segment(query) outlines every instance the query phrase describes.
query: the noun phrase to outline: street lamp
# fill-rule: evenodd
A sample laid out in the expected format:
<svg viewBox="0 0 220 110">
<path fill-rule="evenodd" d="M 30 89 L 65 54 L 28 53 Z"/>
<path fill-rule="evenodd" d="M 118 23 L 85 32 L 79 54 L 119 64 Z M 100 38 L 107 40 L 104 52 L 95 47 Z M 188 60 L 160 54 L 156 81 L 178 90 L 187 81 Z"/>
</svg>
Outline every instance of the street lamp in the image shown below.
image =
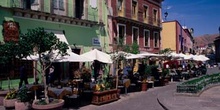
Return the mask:
<svg viewBox="0 0 220 110">
<path fill-rule="evenodd" d="M 168 12 L 167 11 L 163 14 L 165 15 L 165 21 L 168 15 Z"/>
<path fill-rule="evenodd" d="M 218 31 L 219 29 L 219 37 L 220 35 L 220 25 Z"/>
</svg>

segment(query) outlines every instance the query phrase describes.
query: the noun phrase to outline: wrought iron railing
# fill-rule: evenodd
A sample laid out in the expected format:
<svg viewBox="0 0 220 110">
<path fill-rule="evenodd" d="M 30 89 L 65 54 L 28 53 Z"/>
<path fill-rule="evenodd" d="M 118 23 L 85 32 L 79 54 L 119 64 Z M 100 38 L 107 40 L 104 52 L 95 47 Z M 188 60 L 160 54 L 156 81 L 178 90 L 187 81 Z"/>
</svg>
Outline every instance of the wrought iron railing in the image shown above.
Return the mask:
<svg viewBox="0 0 220 110">
<path fill-rule="evenodd" d="M 200 92 L 209 86 L 215 84 L 219 84 L 220 82 L 220 73 L 217 74 L 207 75 L 194 79 L 187 81 L 178 85 L 177 86 L 177 93 L 191 93 L 195 94 Z"/>
<path fill-rule="evenodd" d="M 119 10 L 116 6 L 116 10 L 118 14 L 116 15 L 123 17 L 129 18 L 130 16 L 130 19 L 135 18 L 139 19 L 138 20 L 139 22 L 141 18 L 142 22 L 152 25 L 157 26 L 161 26 L 161 19 L 160 21 L 159 17 L 155 17 L 147 15 L 146 18 L 144 18 L 143 13 L 140 9 L 135 12 L 137 13 L 133 14 L 131 9 L 127 8 L 123 8 Z"/>
</svg>

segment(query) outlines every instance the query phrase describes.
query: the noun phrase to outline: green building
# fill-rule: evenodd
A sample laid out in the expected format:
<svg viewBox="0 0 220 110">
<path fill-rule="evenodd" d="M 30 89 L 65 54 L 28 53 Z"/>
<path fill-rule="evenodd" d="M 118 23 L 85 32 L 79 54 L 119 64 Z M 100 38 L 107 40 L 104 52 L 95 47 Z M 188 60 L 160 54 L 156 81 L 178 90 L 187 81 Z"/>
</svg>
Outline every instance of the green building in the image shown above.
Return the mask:
<svg viewBox="0 0 220 110">
<path fill-rule="evenodd" d="M 0 0 L 0 32 L 0 41 L 2 42 L 9 37 L 13 37 L 16 39 L 19 32 L 18 29 L 22 33 L 26 33 L 28 29 L 32 29 L 38 27 L 42 27 L 49 31 L 55 32 L 55 35 L 62 34 L 71 47 L 73 52 L 78 53 L 76 54 L 81 54 L 92 49 L 93 48 L 97 48 L 101 50 L 109 52 L 109 45 L 107 45 L 109 41 L 107 31 L 107 16 L 108 13 L 106 4 L 104 0 Z M 71 67 L 76 68 L 79 66 L 78 62 L 75 67 L 75 63 L 68 63 L 69 68 L 73 71 Z M 18 72 L 19 69 L 16 69 L 20 63 L 18 63 L 15 67 L 13 74 L 16 76 L 16 74 L 20 74 Z M 66 73 L 70 70 L 60 70 L 60 72 Z M 67 65 L 67 62 L 60 65 Z M 32 65 L 31 61 L 29 65 Z"/>
</svg>

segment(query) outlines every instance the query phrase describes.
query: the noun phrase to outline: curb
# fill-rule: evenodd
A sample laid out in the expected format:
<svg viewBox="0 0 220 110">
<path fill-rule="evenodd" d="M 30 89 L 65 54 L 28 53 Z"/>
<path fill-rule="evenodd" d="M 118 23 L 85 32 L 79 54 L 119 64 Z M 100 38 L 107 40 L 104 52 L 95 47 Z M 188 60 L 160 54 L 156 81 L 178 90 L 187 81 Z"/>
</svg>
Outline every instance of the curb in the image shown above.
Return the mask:
<svg viewBox="0 0 220 110">
<path fill-rule="evenodd" d="M 162 104 L 158 98 L 157 99 L 158 103 L 161 105 L 164 110 L 170 110 Z"/>
</svg>

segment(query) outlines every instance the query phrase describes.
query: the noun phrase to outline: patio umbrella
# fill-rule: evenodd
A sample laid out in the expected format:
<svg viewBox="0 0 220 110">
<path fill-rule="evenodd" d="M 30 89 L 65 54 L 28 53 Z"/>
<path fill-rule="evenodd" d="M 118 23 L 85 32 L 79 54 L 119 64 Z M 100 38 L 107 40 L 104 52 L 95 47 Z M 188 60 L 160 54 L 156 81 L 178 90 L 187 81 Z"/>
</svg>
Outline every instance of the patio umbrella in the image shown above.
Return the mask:
<svg viewBox="0 0 220 110">
<path fill-rule="evenodd" d="M 185 60 L 193 60 L 194 55 L 190 54 L 191 55 L 186 55 L 182 58 Z"/>
<path fill-rule="evenodd" d="M 130 55 L 125 58 L 128 59 L 134 59 L 143 58 L 145 57 L 139 54 L 130 54 Z"/>
<path fill-rule="evenodd" d="M 80 55 L 81 56 L 87 58 L 91 60 L 97 60 L 104 63 L 112 63 L 112 60 L 110 55 L 104 52 L 100 51 L 96 49 L 94 49 L 90 51 Z"/>
<path fill-rule="evenodd" d="M 156 54 L 148 52 L 141 52 L 139 55 L 147 57 L 153 56 L 151 57 L 160 57 L 161 55 L 160 54 Z"/>
<path fill-rule="evenodd" d="M 133 59 L 144 58 L 144 56 L 138 54 L 134 54 L 122 51 L 118 51 L 120 52 L 116 52 L 109 55 L 112 57 L 118 57 L 123 56 L 127 59 Z"/>
<path fill-rule="evenodd" d="M 52 51 L 54 52 L 50 53 L 50 57 L 52 60 L 50 61 L 55 62 L 85 62 L 94 61 L 90 59 L 79 55 L 72 52 L 68 51 L 67 52 L 68 55 L 62 56 L 58 54 L 58 51 Z M 31 55 L 25 58 L 22 59 L 26 60 L 31 60 L 35 61 L 39 60 L 39 55 L 37 54 L 35 55 Z M 44 53 L 47 54 L 47 53 L 48 52 Z"/>
<path fill-rule="evenodd" d="M 206 61 L 210 59 L 203 55 L 194 55 L 193 60 L 198 61 Z"/>
</svg>

